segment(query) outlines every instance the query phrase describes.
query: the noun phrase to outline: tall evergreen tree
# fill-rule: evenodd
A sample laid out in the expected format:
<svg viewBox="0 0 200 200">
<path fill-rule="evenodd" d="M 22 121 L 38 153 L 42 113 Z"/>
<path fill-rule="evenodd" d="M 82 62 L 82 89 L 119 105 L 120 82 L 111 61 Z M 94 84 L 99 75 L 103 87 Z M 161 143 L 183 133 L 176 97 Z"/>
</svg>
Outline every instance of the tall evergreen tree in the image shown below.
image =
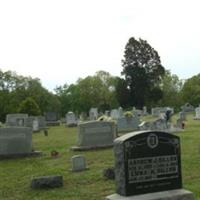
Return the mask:
<svg viewBox="0 0 200 200">
<path fill-rule="evenodd" d="M 129 39 L 129 40 L 125 47 L 124 60 L 122 60 L 122 64 L 123 68 L 122 75 L 125 75 L 125 79 L 130 90 L 131 97 L 132 101 L 132 105 L 140 108 L 148 101 L 157 101 L 162 97 L 160 88 L 159 87 L 160 82 L 165 72 L 164 68 L 161 64 L 160 58 L 156 50 L 153 49 L 146 41 L 141 39 L 137 40 L 133 37 Z M 154 92 L 154 95 L 151 93 Z"/>
</svg>

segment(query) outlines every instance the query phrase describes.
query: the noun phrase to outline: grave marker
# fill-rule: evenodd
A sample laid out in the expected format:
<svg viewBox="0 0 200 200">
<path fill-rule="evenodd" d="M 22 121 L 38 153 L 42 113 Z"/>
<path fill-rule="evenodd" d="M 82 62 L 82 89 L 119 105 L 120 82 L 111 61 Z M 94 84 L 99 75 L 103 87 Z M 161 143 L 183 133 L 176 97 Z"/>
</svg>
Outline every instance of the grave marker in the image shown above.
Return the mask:
<svg viewBox="0 0 200 200">
<path fill-rule="evenodd" d="M 68 127 L 72 127 L 77 126 L 77 122 L 75 114 L 72 112 L 68 112 L 66 115 L 66 124 Z"/>
<path fill-rule="evenodd" d="M 77 146 L 72 147 L 73 150 L 85 150 L 99 148 L 103 148 L 113 146 L 113 142 L 117 135 L 116 134 L 116 126 L 114 122 L 112 121 L 90 121 L 88 122 L 80 123 L 78 126 L 78 139 Z"/>
<path fill-rule="evenodd" d="M 58 113 L 54 112 L 46 112 L 44 116 L 45 116 L 46 124 L 48 126 L 56 126 L 60 125 L 59 116 L 58 118 Z"/>
<path fill-rule="evenodd" d="M 72 166 L 72 171 L 75 172 L 82 171 L 88 169 L 86 166 L 86 161 L 84 156 L 80 155 L 76 155 L 71 158 Z"/>
<path fill-rule="evenodd" d="M 172 189 L 172 195 L 176 189 L 177 192 L 174 195 L 180 194 L 184 196 L 185 194 L 189 196 L 188 200 L 189 199 L 193 199 L 192 193 L 188 191 L 182 190 L 181 160 L 180 145 L 180 139 L 176 136 L 165 132 L 153 131 L 141 131 L 137 132 L 133 132 L 122 136 L 116 139 L 114 143 L 115 165 L 116 194 L 111 195 L 106 198 L 107 200 L 144 199 L 166 199 L 166 195 L 170 196 L 168 195 Z M 156 198 L 152 198 L 152 195 L 158 197 Z M 128 199 L 127 196 L 131 196 Z M 143 194 L 147 194 L 146 196 Z M 174 198 L 172 197 L 168 199 Z M 166 191 L 168 192 L 161 192 Z"/>
</svg>

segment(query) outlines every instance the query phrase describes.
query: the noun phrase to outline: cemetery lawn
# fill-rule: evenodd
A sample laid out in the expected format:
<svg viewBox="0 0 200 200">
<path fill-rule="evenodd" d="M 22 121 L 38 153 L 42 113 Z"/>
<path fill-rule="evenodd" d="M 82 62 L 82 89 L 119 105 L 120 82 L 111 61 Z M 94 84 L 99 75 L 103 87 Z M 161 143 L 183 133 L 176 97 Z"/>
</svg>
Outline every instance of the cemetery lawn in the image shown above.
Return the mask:
<svg viewBox="0 0 200 200">
<path fill-rule="evenodd" d="M 48 137 L 44 136 L 43 132 L 33 134 L 33 143 L 34 149 L 42 151 L 44 155 L 40 157 L 25 158 L 4 160 L 0 160 L 0 200 L 89 200 L 104 200 L 106 196 L 115 192 L 115 185 L 113 180 L 108 180 L 102 176 L 103 169 L 113 166 L 114 162 L 112 148 L 108 149 L 87 151 L 74 152 L 70 150 L 71 146 L 76 145 L 77 132 L 77 128 L 67 128 L 63 125 L 58 127 L 50 127 Z M 200 120 L 193 120 L 193 115 L 191 114 L 187 116 L 186 127 L 185 131 L 176 134 L 181 137 L 182 166 L 183 186 L 194 193 L 196 199 L 200 199 L 200 124 Z M 48 175 L 62 175 L 64 180 L 64 186 L 61 188 L 44 190 L 34 190 L 30 188 L 31 178 L 39 176 L 45 176 Z M 85 155 L 89 170 L 75 173 L 70 171 L 71 167 L 71 164 L 70 160 L 73 155 Z M 57 151 L 61 154 L 58 158 L 51 158 L 50 154 L 53 149 Z"/>
</svg>

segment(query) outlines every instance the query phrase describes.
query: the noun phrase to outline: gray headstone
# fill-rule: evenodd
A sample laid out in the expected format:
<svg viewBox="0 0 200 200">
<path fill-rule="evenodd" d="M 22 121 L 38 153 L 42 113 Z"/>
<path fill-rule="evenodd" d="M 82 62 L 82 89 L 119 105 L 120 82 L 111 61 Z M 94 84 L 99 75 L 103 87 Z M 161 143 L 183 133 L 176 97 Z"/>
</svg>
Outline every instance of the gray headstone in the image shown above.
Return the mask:
<svg viewBox="0 0 200 200">
<path fill-rule="evenodd" d="M 9 127 L 5 128 L 0 128 L 0 155 L 7 155 L 22 154 L 31 153 L 32 149 L 32 132 L 31 128 L 23 127 Z"/>
<path fill-rule="evenodd" d="M 143 115 L 147 115 L 147 107 L 145 105 L 143 108 Z"/>
<path fill-rule="evenodd" d="M 112 146 L 113 144 L 113 142 L 116 137 L 116 126 L 114 122 L 110 121 L 92 121 L 88 122 L 80 123 L 78 126 L 78 143 L 77 147 L 71 148 L 75 150 L 76 148 L 83 149 L 88 149 L 92 148 L 105 147 Z"/>
<path fill-rule="evenodd" d="M 44 116 L 37 116 L 39 124 L 40 131 L 41 130 L 43 130 L 47 128 L 46 121 Z"/>
<path fill-rule="evenodd" d="M 122 117 L 117 119 L 117 128 L 118 132 L 129 131 L 137 130 L 140 123 L 140 120 L 138 116 L 135 116 L 131 117 Z"/>
<path fill-rule="evenodd" d="M 58 113 L 54 112 L 47 112 L 43 115 L 45 116 L 46 124 L 50 126 L 55 126 L 60 125 L 60 123 Z"/>
<path fill-rule="evenodd" d="M 71 158 L 72 166 L 72 171 L 76 172 L 85 170 L 87 169 L 86 166 L 86 161 L 84 156 L 80 155 L 76 155 Z"/>
<path fill-rule="evenodd" d="M 172 115 L 174 113 L 174 109 L 169 107 L 154 107 L 156 108 L 152 108 L 151 111 L 152 116 L 158 117 L 162 114 L 165 114 L 167 110 L 170 110 Z"/>
<path fill-rule="evenodd" d="M 171 124 L 166 122 L 166 120 L 164 119 L 159 118 L 161 119 L 157 119 L 151 122 L 146 122 L 142 125 L 141 123 L 140 126 L 140 130 L 148 130 L 163 131 L 170 131 L 170 128 Z"/>
<path fill-rule="evenodd" d="M 118 108 L 120 118 L 124 116 L 123 112 L 123 108 L 121 107 Z"/>
<path fill-rule="evenodd" d="M 106 116 L 110 116 L 110 111 L 108 110 L 106 110 L 105 113 Z"/>
<path fill-rule="evenodd" d="M 98 109 L 96 108 L 91 108 L 89 112 L 89 116 L 90 120 L 97 120 L 98 116 Z"/>
<path fill-rule="evenodd" d="M 187 120 L 186 119 L 186 113 L 184 112 L 179 112 L 179 118 L 183 121 Z"/>
<path fill-rule="evenodd" d="M 87 114 L 84 112 L 82 112 L 80 116 L 80 120 L 82 121 L 86 121 L 87 119 Z"/>
<path fill-rule="evenodd" d="M 28 117 L 28 114 L 17 113 L 15 114 L 7 114 L 6 117 L 6 126 L 11 127 L 26 127 L 26 126 L 25 122 Z"/>
<path fill-rule="evenodd" d="M 187 103 L 181 107 L 182 111 L 185 112 L 194 112 L 195 110 L 193 106 L 191 104 Z"/>
<path fill-rule="evenodd" d="M 200 107 L 197 107 L 195 110 L 196 116 L 195 114 L 195 119 L 198 119 L 199 121 L 200 117 Z"/>
<path fill-rule="evenodd" d="M 77 126 L 77 122 L 75 114 L 72 112 L 68 112 L 66 115 L 66 125 L 69 127 Z"/>
<path fill-rule="evenodd" d="M 111 118 L 116 119 L 120 118 L 120 114 L 118 109 L 112 109 L 110 114 Z"/>
</svg>

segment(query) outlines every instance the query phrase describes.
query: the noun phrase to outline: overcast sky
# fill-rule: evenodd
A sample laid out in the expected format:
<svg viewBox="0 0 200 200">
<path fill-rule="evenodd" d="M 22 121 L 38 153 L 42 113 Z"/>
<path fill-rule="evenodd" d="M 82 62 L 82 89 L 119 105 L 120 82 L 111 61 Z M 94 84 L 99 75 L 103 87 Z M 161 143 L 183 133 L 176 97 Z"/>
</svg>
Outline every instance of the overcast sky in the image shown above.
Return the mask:
<svg viewBox="0 0 200 200">
<path fill-rule="evenodd" d="M 88 75 L 94 75 L 95 71 L 102 70 L 107 71 L 114 75 L 120 76 L 122 70 L 121 61 L 123 57 L 125 45 L 130 37 L 141 38 L 147 40 L 152 47 L 157 50 L 161 58 L 162 63 L 165 68 L 170 70 L 172 74 L 177 74 L 181 79 L 185 79 L 197 74 L 200 72 L 200 28 L 199 22 L 200 16 L 199 8 L 200 0 L 93 0 L 0 0 L 0 67 L 3 71 L 10 70 L 15 71 L 21 75 L 30 76 L 40 78 L 42 85 L 50 90 L 60 85 L 75 83 L 79 77 L 85 78 Z"/>
</svg>

